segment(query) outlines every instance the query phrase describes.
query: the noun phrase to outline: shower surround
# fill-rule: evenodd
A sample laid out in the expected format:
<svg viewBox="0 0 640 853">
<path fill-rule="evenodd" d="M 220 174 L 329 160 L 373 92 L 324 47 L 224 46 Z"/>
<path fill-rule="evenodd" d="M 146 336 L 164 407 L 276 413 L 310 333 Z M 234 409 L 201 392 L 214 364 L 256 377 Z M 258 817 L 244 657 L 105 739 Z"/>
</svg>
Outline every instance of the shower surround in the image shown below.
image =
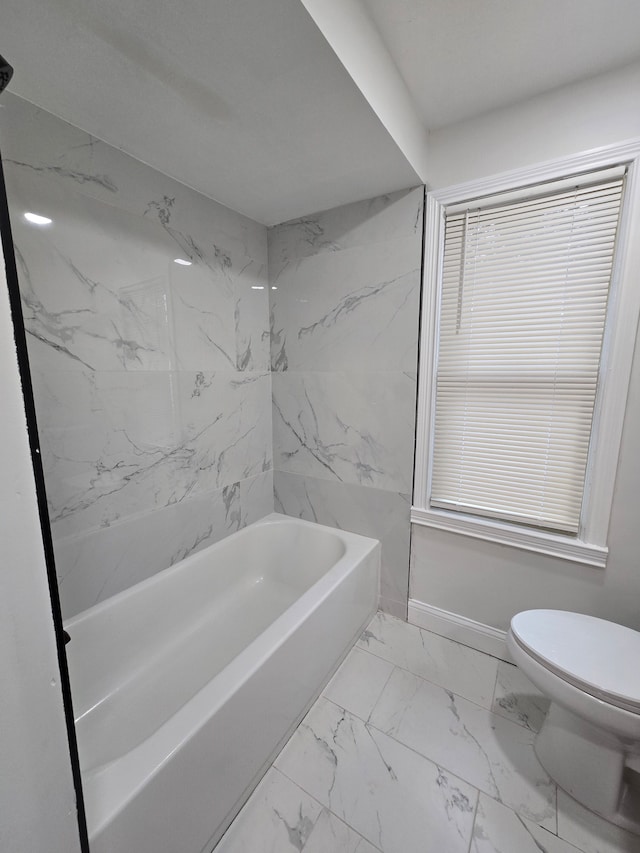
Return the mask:
<svg viewBox="0 0 640 853">
<path fill-rule="evenodd" d="M 422 245 L 423 187 L 344 206 L 269 229 L 269 273 L 271 308 L 275 505 L 277 511 L 381 539 L 382 545 L 381 608 L 406 619 L 409 572 L 410 512 L 413 472 L 418 332 Z"/>
<path fill-rule="evenodd" d="M 229 210 L 28 103 L 9 95 L 0 114 L 0 137 L 10 205 L 63 612 L 67 618 L 273 511 L 271 396 L 269 361 L 266 228 Z M 51 225 L 37 226 L 24 220 L 25 210 L 52 218 Z"/>
<path fill-rule="evenodd" d="M 66 619 L 275 510 L 281 512 L 382 540 L 381 608 L 406 619 L 424 189 L 408 190 L 330 210 L 268 229 L 230 210 L 21 99 L 8 94 L 0 111 L 0 137 L 12 220 L 63 613 Z M 25 210 L 51 217 L 52 224 L 39 227 L 24 220 Z"/>
</svg>

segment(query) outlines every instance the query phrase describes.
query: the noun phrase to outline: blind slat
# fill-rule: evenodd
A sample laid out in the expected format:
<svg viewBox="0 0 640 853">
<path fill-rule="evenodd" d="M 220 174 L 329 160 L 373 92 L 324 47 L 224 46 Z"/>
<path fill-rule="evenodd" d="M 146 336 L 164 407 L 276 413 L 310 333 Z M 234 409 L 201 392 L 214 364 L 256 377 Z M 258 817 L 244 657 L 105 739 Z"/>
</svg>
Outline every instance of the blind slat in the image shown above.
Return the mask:
<svg viewBox="0 0 640 853">
<path fill-rule="evenodd" d="M 534 189 L 530 198 L 487 198 L 476 209 L 447 211 L 441 281 L 430 504 L 575 534 L 579 526 L 609 289 L 624 178 L 617 174 L 585 179 L 584 187 L 550 186 L 545 195 Z"/>
</svg>

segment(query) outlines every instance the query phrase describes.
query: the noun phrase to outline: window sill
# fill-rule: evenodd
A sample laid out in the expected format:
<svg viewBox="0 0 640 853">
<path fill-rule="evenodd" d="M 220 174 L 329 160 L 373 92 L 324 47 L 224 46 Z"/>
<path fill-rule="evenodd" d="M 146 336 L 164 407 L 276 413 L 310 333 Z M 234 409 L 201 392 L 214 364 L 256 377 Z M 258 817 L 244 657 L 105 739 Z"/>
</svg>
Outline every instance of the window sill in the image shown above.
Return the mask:
<svg viewBox="0 0 640 853">
<path fill-rule="evenodd" d="M 520 527 L 462 514 L 450 513 L 440 510 L 411 507 L 411 522 L 455 533 L 555 557 L 599 568 L 605 568 L 609 548 L 587 543 L 571 537 Z"/>
</svg>

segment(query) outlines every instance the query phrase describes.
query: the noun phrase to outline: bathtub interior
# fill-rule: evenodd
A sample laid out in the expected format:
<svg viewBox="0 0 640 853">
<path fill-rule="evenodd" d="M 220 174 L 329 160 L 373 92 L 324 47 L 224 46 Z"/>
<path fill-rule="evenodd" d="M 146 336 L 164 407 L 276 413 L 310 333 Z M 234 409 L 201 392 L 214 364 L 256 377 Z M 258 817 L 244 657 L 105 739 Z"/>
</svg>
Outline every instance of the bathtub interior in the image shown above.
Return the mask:
<svg viewBox="0 0 640 853">
<path fill-rule="evenodd" d="M 275 515 L 197 554 L 70 620 L 66 626 L 72 639 L 68 649 L 82 771 L 86 773 L 125 754 L 159 728 L 345 555 L 346 547 L 339 535 L 327 535 L 327 530 Z"/>
</svg>

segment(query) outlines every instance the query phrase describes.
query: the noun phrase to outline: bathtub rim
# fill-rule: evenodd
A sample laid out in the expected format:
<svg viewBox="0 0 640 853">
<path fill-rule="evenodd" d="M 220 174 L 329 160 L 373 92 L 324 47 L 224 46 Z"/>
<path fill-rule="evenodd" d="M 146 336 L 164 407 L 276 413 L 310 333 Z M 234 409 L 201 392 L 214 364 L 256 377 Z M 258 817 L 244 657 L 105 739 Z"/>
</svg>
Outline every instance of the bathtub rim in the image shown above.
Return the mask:
<svg viewBox="0 0 640 853">
<path fill-rule="evenodd" d="M 118 603 L 130 597 L 143 586 L 157 585 L 173 575 L 185 570 L 189 564 L 194 563 L 200 559 L 206 551 L 228 542 L 231 538 L 244 537 L 256 526 L 277 525 L 281 523 L 292 523 L 312 528 L 320 528 L 334 534 L 339 538 L 343 535 L 347 537 L 354 537 L 379 541 L 372 538 L 340 529 L 275 512 L 273 512 L 232 532 L 227 535 L 165 568 L 158 571 L 111 596 L 96 603 L 63 621 L 63 626 L 69 633 L 75 627 L 109 609 Z M 333 568 L 345 556 L 346 552 L 330 567 Z"/>
<path fill-rule="evenodd" d="M 90 840 L 103 831 L 152 779 L 159 774 L 175 753 L 194 737 L 226 702 L 295 632 L 310 614 L 316 611 L 349 574 L 356 570 L 362 561 L 381 547 L 379 540 L 277 513 L 272 513 L 231 535 L 250 535 L 250 528 L 265 525 L 289 525 L 321 528 L 344 542 L 345 550 L 341 557 L 235 657 L 157 729 L 128 752 L 82 773 L 86 799 L 100 802 L 100 815 L 89 826 Z M 187 569 L 188 562 L 201 557 L 203 550 L 71 618 L 64 626 L 70 626 L 118 603 L 143 584 L 159 583 L 166 574 Z M 226 542 L 231 536 L 208 547 L 215 549 L 216 545 Z M 379 560 L 376 579 L 379 595 Z M 323 690 L 324 684 L 319 684 L 316 696 Z M 355 633 L 354 642 L 365 624 Z"/>
</svg>

